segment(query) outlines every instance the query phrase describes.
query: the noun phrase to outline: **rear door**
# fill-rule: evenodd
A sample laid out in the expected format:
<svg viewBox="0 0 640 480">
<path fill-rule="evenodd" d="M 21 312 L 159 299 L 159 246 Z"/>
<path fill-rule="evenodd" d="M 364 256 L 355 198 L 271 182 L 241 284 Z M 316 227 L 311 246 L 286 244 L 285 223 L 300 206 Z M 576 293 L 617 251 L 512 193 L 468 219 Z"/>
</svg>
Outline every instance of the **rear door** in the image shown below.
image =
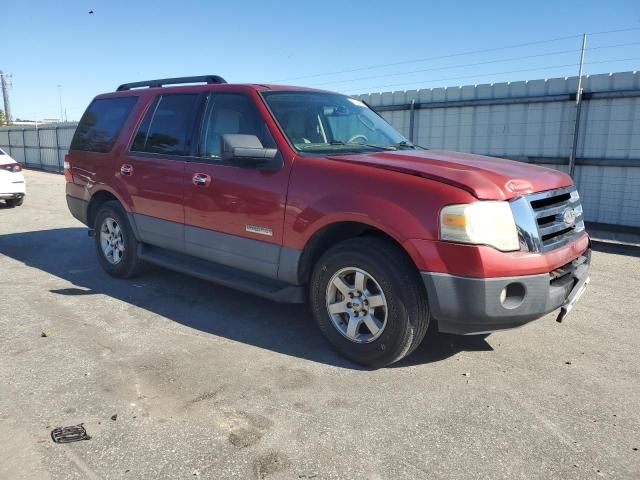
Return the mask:
<svg viewBox="0 0 640 480">
<path fill-rule="evenodd" d="M 177 251 L 184 251 L 184 220 L 185 172 L 186 159 L 191 153 L 194 125 L 199 104 L 203 98 L 202 94 L 194 93 L 159 95 L 149 106 L 137 130 L 130 149 L 121 156 L 116 175 L 126 184 L 133 204 L 133 216 L 140 238 L 143 242 Z"/>
<path fill-rule="evenodd" d="M 197 159 L 191 159 L 186 166 L 185 211 L 185 240 L 187 253 L 209 260 L 276 279 L 281 245 L 290 162 L 286 162 L 281 170 L 273 172 L 262 171 L 256 168 L 241 167 L 222 161 L 220 154 L 220 139 L 224 133 L 257 135 L 265 147 L 276 148 L 274 138 L 253 98 L 247 93 L 213 92 L 207 100 L 202 122 Z"/>
</svg>

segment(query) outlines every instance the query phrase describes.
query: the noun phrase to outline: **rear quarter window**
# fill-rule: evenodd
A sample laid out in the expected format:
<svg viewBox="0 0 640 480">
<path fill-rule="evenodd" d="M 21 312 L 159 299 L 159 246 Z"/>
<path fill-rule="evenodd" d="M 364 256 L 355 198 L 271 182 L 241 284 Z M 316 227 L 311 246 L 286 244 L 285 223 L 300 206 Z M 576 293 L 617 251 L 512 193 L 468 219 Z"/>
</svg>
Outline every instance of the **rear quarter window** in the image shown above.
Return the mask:
<svg viewBox="0 0 640 480">
<path fill-rule="evenodd" d="M 82 117 L 77 128 L 69 149 L 104 153 L 110 152 L 124 123 L 136 102 L 138 97 L 122 97 L 118 98 L 96 99 L 89 106 Z"/>
</svg>

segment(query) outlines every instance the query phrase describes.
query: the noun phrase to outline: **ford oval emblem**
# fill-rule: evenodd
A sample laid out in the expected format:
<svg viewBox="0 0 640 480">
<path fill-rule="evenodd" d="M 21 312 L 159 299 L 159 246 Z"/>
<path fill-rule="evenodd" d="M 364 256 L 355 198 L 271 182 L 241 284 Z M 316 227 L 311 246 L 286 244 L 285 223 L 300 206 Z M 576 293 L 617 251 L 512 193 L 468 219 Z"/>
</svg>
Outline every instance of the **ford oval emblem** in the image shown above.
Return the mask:
<svg viewBox="0 0 640 480">
<path fill-rule="evenodd" d="M 574 209 L 572 208 L 568 208 L 563 211 L 562 217 L 564 222 L 567 226 L 572 226 L 575 224 L 576 218 L 576 213 Z"/>
</svg>

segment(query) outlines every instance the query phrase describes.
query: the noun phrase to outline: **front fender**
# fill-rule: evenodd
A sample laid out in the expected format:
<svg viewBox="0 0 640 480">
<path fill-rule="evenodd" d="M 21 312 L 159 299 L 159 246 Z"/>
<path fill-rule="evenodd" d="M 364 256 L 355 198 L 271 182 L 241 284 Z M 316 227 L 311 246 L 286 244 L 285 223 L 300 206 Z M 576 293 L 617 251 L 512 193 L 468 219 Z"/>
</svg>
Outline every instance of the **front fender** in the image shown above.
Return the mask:
<svg viewBox="0 0 640 480">
<path fill-rule="evenodd" d="M 366 194 L 348 194 L 343 195 L 329 195 L 322 197 L 296 215 L 292 225 L 292 231 L 299 235 L 303 246 L 317 232 L 329 225 L 344 222 L 356 222 L 371 226 L 384 232 L 400 243 L 406 240 L 406 231 L 422 231 L 425 236 L 429 235 L 420 219 L 407 210 L 389 200 Z"/>
</svg>

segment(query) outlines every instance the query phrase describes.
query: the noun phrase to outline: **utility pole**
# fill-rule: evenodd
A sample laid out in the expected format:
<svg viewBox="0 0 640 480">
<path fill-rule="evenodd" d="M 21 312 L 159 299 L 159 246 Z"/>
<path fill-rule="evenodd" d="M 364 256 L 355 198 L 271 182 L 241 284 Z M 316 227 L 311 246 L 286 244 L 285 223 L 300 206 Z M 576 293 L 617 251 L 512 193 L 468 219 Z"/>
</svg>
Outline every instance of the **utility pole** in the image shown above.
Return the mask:
<svg viewBox="0 0 640 480">
<path fill-rule="evenodd" d="M 9 98 L 7 78 L 8 75 L 0 71 L 0 84 L 2 92 L 4 105 L 5 119 L 7 125 L 10 125 L 12 120 L 11 116 L 11 112 Z"/>
<path fill-rule="evenodd" d="M 582 83 L 584 59 L 587 42 L 587 33 L 583 34 L 579 66 L 578 81 L 575 104 L 576 106 L 576 113 L 572 148 L 569 160 L 569 173 L 572 178 L 574 176 L 578 143 L 578 139 L 580 124 L 580 120 L 582 101 L 581 103 L 582 95 Z"/>
</svg>

